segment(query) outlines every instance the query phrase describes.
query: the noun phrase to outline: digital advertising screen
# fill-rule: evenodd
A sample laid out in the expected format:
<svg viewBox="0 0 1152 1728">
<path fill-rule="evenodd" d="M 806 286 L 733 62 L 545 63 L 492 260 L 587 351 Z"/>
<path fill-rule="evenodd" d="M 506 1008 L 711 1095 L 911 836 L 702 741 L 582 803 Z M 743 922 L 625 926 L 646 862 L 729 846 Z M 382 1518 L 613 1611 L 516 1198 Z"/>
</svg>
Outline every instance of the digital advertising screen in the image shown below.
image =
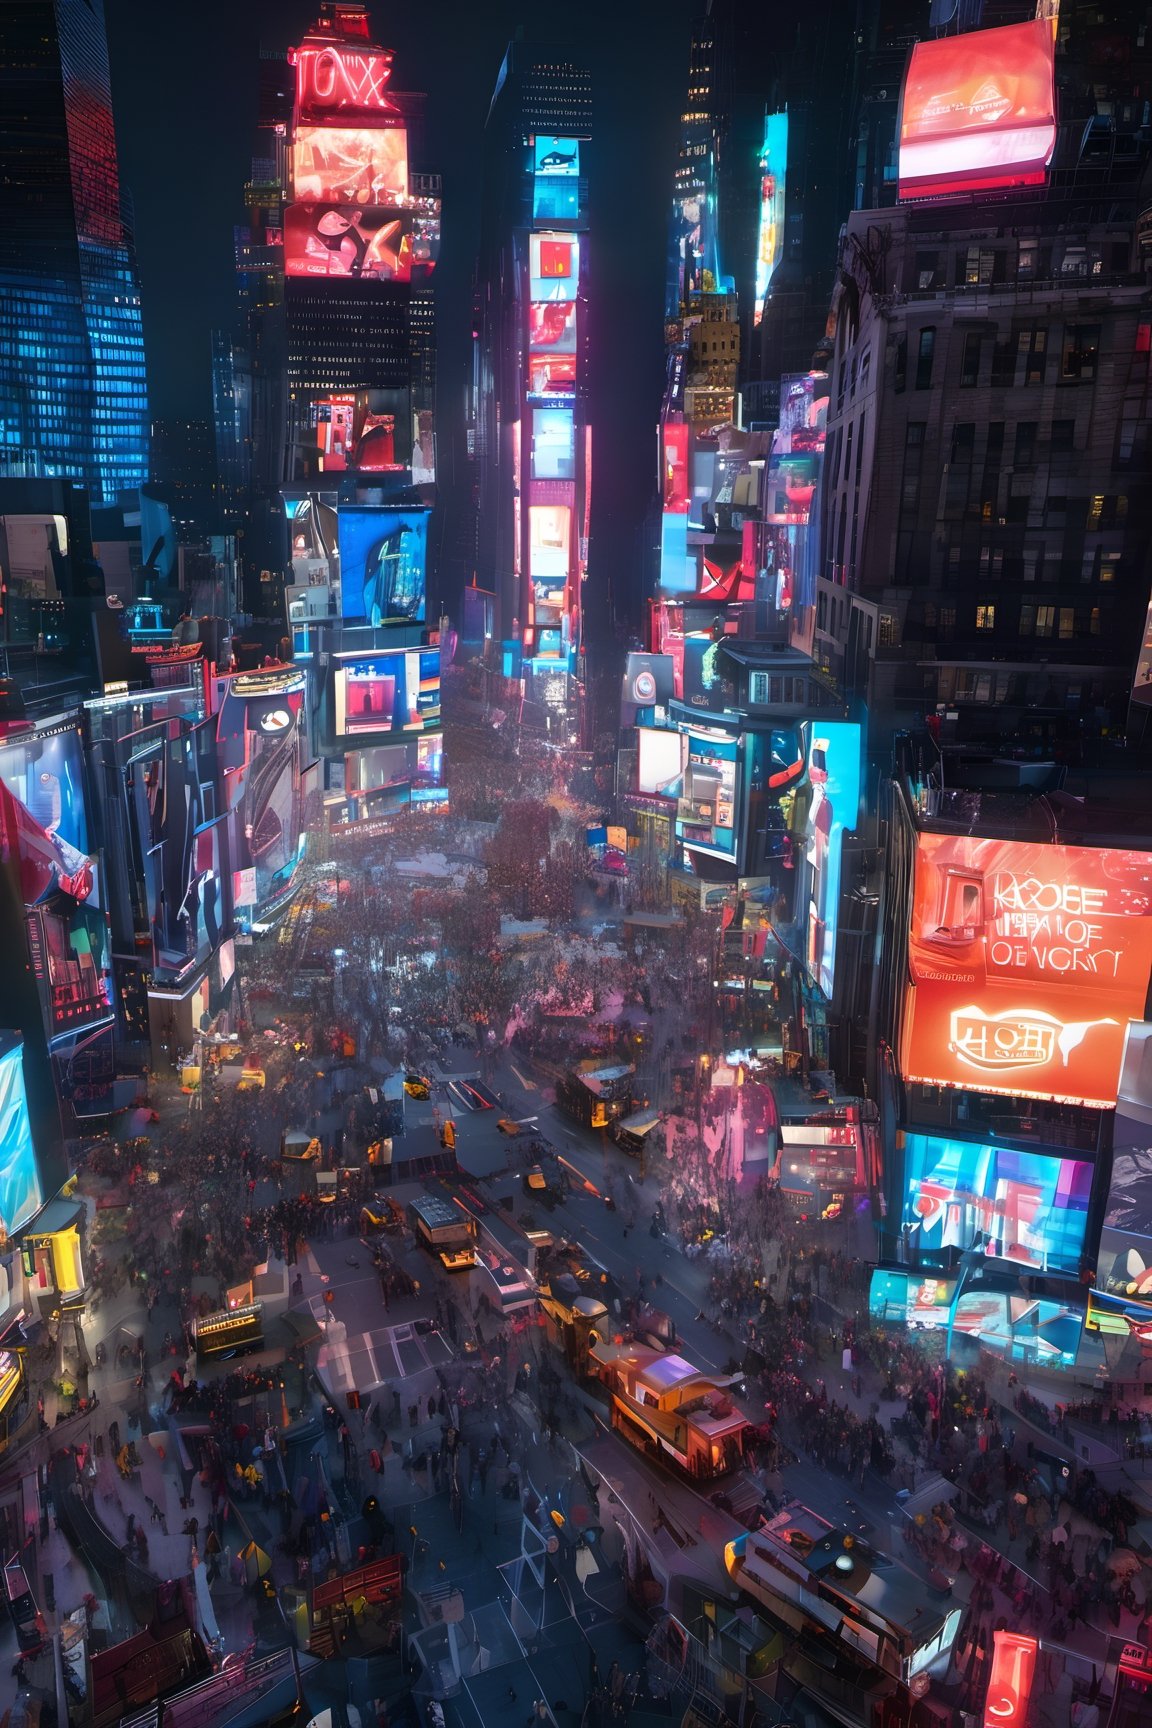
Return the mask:
<svg viewBox="0 0 1152 1728">
<path fill-rule="evenodd" d="M 574 398 L 576 389 L 576 355 L 550 354 L 531 354 L 528 363 L 528 392 L 531 400 L 566 399 Z"/>
<path fill-rule="evenodd" d="M 535 220 L 574 223 L 579 218 L 579 140 L 537 136 L 534 145 L 533 215 Z"/>
<path fill-rule="evenodd" d="M 1038 1270 L 1078 1274 L 1083 1251 L 1093 1171 L 1085 1161 L 909 1132 L 906 1136 L 904 1222 L 911 1230 L 914 1253 L 941 1257 L 980 1245 L 988 1256 Z"/>
<path fill-rule="evenodd" d="M 428 511 L 397 506 L 346 506 L 339 509 L 338 526 L 341 572 L 342 616 L 347 619 L 365 619 L 375 627 L 388 623 L 421 622 L 425 619 Z"/>
<path fill-rule="evenodd" d="M 250 869 L 256 871 L 256 908 L 270 907 L 291 889 L 304 850 L 303 789 L 306 673 L 287 667 L 234 675 L 216 680 L 216 748 L 224 776 L 225 800 L 231 817 L 230 844 L 232 874 Z"/>
<path fill-rule="evenodd" d="M 786 111 L 766 116 L 764 140 L 759 161 L 759 218 L 754 293 L 754 325 L 761 322 L 768 292 L 783 251 L 788 130 L 788 117 Z"/>
<path fill-rule="evenodd" d="M 665 510 L 661 520 L 660 583 L 662 592 L 672 595 L 695 594 L 697 586 L 697 562 L 695 555 L 689 556 L 687 538 L 688 512 Z"/>
<path fill-rule="evenodd" d="M 869 1291 L 869 1313 L 878 1323 L 903 1324 L 922 1330 L 946 1329 L 955 1289 L 955 1281 L 905 1268 L 875 1268 L 871 1275 Z"/>
<path fill-rule="evenodd" d="M 737 694 L 736 684 L 731 661 L 724 656 L 724 638 L 716 639 L 710 631 L 686 634 L 683 640 L 683 667 L 682 700 L 702 710 L 718 712 L 735 706 Z"/>
<path fill-rule="evenodd" d="M 567 591 L 567 579 L 562 577 L 544 578 L 537 577 L 532 582 L 532 622 L 536 627 L 557 628 L 562 625 L 566 613 Z"/>
<path fill-rule="evenodd" d="M 566 505 L 530 505 L 528 509 L 529 527 L 529 574 L 533 580 L 543 577 L 567 577 L 570 565 L 571 508 Z"/>
<path fill-rule="evenodd" d="M 319 44 L 306 43 L 289 55 L 296 68 L 296 120 L 354 121 L 363 119 L 375 127 L 403 120 L 400 111 L 386 93 L 393 57 L 391 51 L 326 42 Z"/>
<path fill-rule="evenodd" d="M 142 862 L 154 970 L 159 974 L 179 978 L 220 944 L 226 917 L 220 832 L 215 822 L 214 722 L 207 720 L 189 730 L 169 727 L 150 727 L 130 754 L 124 775 L 127 822 L 137 856 Z"/>
<path fill-rule="evenodd" d="M 825 447 L 828 404 L 828 381 L 826 373 L 811 373 L 783 376 L 780 388 L 780 422 L 774 433 L 767 475 L 764 517 L 767 523 L 788 526 L 804 526 L 809 520 Z"/>
<path fill-rule="evenodd" d="M 94 904 L 78 905 L 63 897 L 33 908 L 27 915 L 27 933 L 32 972 L 36 980 L 48 1039 L 52 1040 L 112 1020 L 113 992 L 110 929 L 104 913 Z"/>
<path fill-rule="evenodd" d="M 1085 1320 L 1083 1312 L 1057 1301 L 966 1289 L 957 1300 L 952 1323 L 955 1335 L 963 1336 L 1011 1361 L 1032 1363 L 1053 1368 L 1069 1368 L 1075 1365 Z"/>
<path fill-rule="evenodd" d="M 676 799 L 681 785 L 687 751 L 687 735 L 678 731 L 639 727 L 637 731 L 638 745 L 638 792 Z"/>
<path fill-rule="evenodd" d="M 411 783 L 416 774 L 415 739 L 391 745 L 367 747 L 350 752 L 345 758 L 345 790 L 349 796 L 359 797 L 393 785 Z"/>
<path fill-rule="evenodd" d="M 293 199 L 299 204 L 327 203 L 365 207 L 394 205 L 408 196 L 407 130 L 401 125 L 364 127 L 298 126 L 293 143 Z"/>
<path fill-rule="evenodd" d="M 728 856 L 735 853 L 735 817 L 737 740 L 712 739 L 692 733 L 687 735 L 688 751 L 677 808 L 677 834 L 685 843 Z"/>
<path fill-rule="evenodd" d="M 529 307 L 529 347 L 533 355 L 549 358 L 560 355 L 575 356 L 577 349 L 577 308 L 574 301 L 548 300 L 534 300 Z"/>
<path fill-rule="evenodd" d="M 339 573 L 336 497 L 334 492 L 327 496 L 311 493 L 300 496 L 285 495 L 284 503 L 288 526 L 290 554 L 294 581 L 306 585 L 316 578 L 335 579 Z"/>
<path fill-rule="evenodd" d="M 686 423 L 665 422 L 661 427 L 663 474 L 663 511 L 687 516 L 690 500 L 689 442 L 690 430 Z"/>
<path fill-rule="evenodd" d="M 27 1223 L 44 1203 L 33 1141 L 23 1068 L 23 1042 L 10 1033 L 0 1034 L 0 1250 L 8 1246 L 8 1238 Z"/>
<path fill-rule="evenodd" d="M 575 437 L 574 414 L 570 408 L 537 408 L 532 411 L 532 436 L 531 469 L 532 478 L 571 480 L 575 478 Z"/>
<path fill-rule="evenodd" d="M 902 95 L 898 160 L 899 196 L 903 199 L 947 196 L 997 188 L 1043 184 L 1055 145 L 1054 38 L 1051 20 L 1038 18 L 1001 27 L 920 41 L 913 48 Z"/>
<path fill-rule="evenodd" d="M 91 856 L 83 783 L 81 734 L 76 726 L 66 726 L 26 735 L 17 742 L 0 744 L 0 860 L 17 867 L 24 906 L 32 907 L 59 893 L 78 903 L 96 899 L 96 866 Z"/>
<path fill-rule="evenodd" d="M 386 732 L 415 732 L 440 726 L 440 649 L 407 648 L 374 652 L 352 658 L 338 657 L 335 662 L 333 693 L 335 734 L 338 740 Z"/>
<path fill-rule="evenodd" d="M 1123 1337 L 1134 1336 L 1142 1343 L 1152 1343 L 1152 1023 L 1140 1022 L 1128 1027 L 1113 1132 L 1113 1161 L 1097 1263 L 1095 1292 L 1087 1323 L 1090 1329 Z"/>
<path fill-rule="evenodd" d="M 579 271 L 579 240 L 573 233 L 534 233 L 529 236 L 530 276 L 530 300 L 534 303 L 559 302 L 568 304 L 577 298 Z"/>
<path fill-rule="evenodd" d="M 967 836 L 920 834 L 917 844 L 909 960 L 912 983 L 906 1002 L 902 1069 L 906 1079 L 1004 1094 L 1067 1101 L 1109 1109 L 1115 1106 L 1127 1021 L 1143 1018 L 1152 956 L 1152 855 L 1137 852 L 994 840 Z"/>
<path fill-rule="evenodd" d="M 674 676 L 672 658 L 665 654 L 630 652 L 627 656 L 624 683 L 624 701 L 638 708 L 665 705 L 672 699 L 674 691 Z"/>
<path fill-rule="evenodd" d="M 286 209 L 284 224 L 284 269 L 288 277 L 371 279 L 406 283 L 412 280 L 413 245 L 412 218 L 408 212 L 331 203 L 295 203 Z"/>
<path fill-rule="evenodd" d="M 856 723 L 813 721 L 807 774 L 812 791 L 805 832 L 808 897 L 807 936 L 807 969 L 812 980 L 830 1000 L 833 993 L 839 912 L 843 835 L 856 829 L 861 791 L 862 728 Z"/>
</svg>

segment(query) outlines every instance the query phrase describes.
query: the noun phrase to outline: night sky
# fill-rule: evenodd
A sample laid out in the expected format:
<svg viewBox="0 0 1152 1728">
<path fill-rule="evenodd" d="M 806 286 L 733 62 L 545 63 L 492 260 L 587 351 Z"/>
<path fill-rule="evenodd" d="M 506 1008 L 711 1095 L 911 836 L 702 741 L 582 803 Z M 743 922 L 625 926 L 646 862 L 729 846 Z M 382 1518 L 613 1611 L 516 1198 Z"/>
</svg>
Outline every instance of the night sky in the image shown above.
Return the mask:
<svg viewBox="0 0 1152 1728">
<path fill-rule="evenodd" d="M 506 0 L 408 0 L 407 4 L 371 7 L 375 38 L 395 51 L 393 83 L 429 94 L 427 167 L 443 174 L 444 222 L 438 295 L 440 436 L 452 436 L 460 419 L 470 340 L 472 270 L 478 232 L 479 138 L 506 43 L 520 22 L 529 38 L 568 38 L 584 51 L 593 67 L 595 144 L 591 177 L 594 472 L 593 571 L 619 589 L 635 584 L 639 527 L 655 486 L 655 428 L 662 377 L 662 306 L 667 212 L 687 68 L 689 23 L 703 8 L 699 0 L 585 0 L 577 7 L 542 9 L 536 17 Z M 210 413 L 209 330 L 236 325 L 232 226 L 243 221 L 242 191 L 258 141 L 254 122 L 259 47 L 282 48 L 298 41 L 319 11 L 315 0 L 197 0 L 194 6 L 154 6 L 139 0 L 105 0 L 122 177 L 134 203 L 153 416 L 206 416 Z"/>
</svg>

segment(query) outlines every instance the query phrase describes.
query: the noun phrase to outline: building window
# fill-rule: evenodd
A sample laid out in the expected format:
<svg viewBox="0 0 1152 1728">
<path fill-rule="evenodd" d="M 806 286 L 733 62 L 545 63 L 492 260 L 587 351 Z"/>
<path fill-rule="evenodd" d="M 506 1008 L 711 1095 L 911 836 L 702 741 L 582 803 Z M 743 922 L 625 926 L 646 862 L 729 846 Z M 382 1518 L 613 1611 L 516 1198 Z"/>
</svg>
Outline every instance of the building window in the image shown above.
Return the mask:
<svg viewBox="0 0 1152 1728">
<path fill-rule="evenodd" d="M 1035 633 L 1036 617 L 1036 608 L 1034 604 L 1026 603 L 1021 606 L 1019 624 L 1019 635 L 1024 636 L 1029 636 Z"/>
<path fill-rule="evenodd" d="M 900 337 L 895 344 L 894 363 L 894 391 L 901 394 L 906 386 L 907 360 L 907 338 Z"/>
<path fill-rule="evenodd" d="M 995 255 L 992 249 L 982 247 L 978 244 L 968 246 L 963 283 L 968 286 L 991 285 L 993 278 Z"/>
<path fill-rule="evenodd" d="M 1074 452 L 1075 444 L 1075 421 L 1071 419 L 1053 420 L 1051 436 L 1051 449 L 1053 454 L 1070 454 Z"/>
<path fill-rule="evenodd" d="M 1100 325 L 1074 325 L 1066 328 L 1064 339 L 1061 376 L 1064 381 L 1090 381 L 1096 378 L 1099 345 L 1101 330 Z"/>
<path fill-rule="evenodd" d="M 1037 422 L 1020 422 L 1016 424 L 1015 435 L 1014 468 L 1032 468 L 1035 464 L 1035 448 L 1038 426 Z"/>
<path fill-rule="evenodd" d="M 965 334 L 960 381 L 962 387 L 974 387 L 978 385 L 980 369 L 983 335 L 976 331 L 970 331 Z"/>
<path fill-rule="evenodd" d="M 1050 637 L 1053 633 L 1056 620 L 1056 607 L 1043 605 L 1036 608 L 1035 634 L 1039 637 Z"/>
<path fill-rule="evenodd" d="M 904 467 L 901 501 L 902 512 L 914 512 L 918 507 L 919 503 L 926 422 L 908 421 L 906 428 Z"/>
<path fill-rule="evenodd" d="M 1059 623 L 1058 632 L 1060 640 L 1072 640 L 1075 635 L 1075 609 L 1068 607 L 1060 607 L 1059 612 Z"/>
<path fill-rule="evenodd" d="M 1099 607 L 1093 607 L 1090 612 L 1089 619 L 1089 634 L 1098 636 L 1101 632 L 1101 613 Z"/>
<path fill-rule="evenodd" d="M 926 327 L 919 332 L 915 385 L 916 390 L 923 390 L 931 388 L 935 338 L 935 327 Z"/>
<path fill-rule="evenodd" d="M 1017 354 L 1016 383 L 1021 384 L 1043 383 L 1044 377 L 1048 330 L 1043 326 L 1020 329 L 1017 339 Z"/>
<path fill-rule="evenodd" d="M 995 604 L 982 604 L 976 606 L 976 629 L 980 631 L 992 631 L 995 627 Z"/>
<path fill-rule="evenodd" d="M 1042 549 L 1034 547 L 1025 547 L 1023 553 L 1023 580 L 1029 583 L 1036 582 L 1043 567 L 1043 554 Z"/>
</svg>

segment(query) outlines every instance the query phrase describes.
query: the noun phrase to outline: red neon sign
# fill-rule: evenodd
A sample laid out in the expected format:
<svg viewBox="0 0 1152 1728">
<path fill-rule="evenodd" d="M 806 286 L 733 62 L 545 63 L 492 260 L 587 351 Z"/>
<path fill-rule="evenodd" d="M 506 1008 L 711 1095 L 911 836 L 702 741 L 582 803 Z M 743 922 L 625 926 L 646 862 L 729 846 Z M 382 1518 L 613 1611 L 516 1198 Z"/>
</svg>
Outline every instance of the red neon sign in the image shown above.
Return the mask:
<svg viewBox="0 0 1152 1728">
<path fill-rule="evenodd" d="M 323 47 L 301 47 L 297 52 L 297 116 L 338 115 L 344 117 L 398 115 L 399 111 L 387 96 L 385 89 L 391 74 L 392 53 L 384 50 L 363 51 L 340 48 L 326 43 Z"/>
<path fill-rule="evenodd" d="M 984 1728 L 1021 1728 L 1026 1719 L 1039 1642 L 1035 1638 L 1006 1631 L 996 1631 L 994 1635 L 994 1651 L 992 1669 L 985 1705 Z"/>
</svg>

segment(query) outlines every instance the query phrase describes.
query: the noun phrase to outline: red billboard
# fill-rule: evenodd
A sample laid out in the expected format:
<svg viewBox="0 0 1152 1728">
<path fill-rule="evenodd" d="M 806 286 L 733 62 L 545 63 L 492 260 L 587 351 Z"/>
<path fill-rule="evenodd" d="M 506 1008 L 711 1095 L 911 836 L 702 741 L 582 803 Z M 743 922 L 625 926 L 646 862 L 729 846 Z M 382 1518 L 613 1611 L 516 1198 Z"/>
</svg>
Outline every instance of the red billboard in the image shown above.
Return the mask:
<svg viewBox="0 0 1152 1728">
<path fill-rule="evenodd" d="M 403 127 L 300 126 L 293 138 L 293 196 L 297 201 L 310 203 L 325 201 L 366 206 L 390 206 L 408 195 L 407 131 Z"/>
<path fill-rule="evenodd" d="M 293 204 L 285 212 L 284 235 L 284 266 L 287 277 L 351 278 L 381 281 L 410 282 L 412 274 L 412 233 L 409 213 L 336 204 Z"/>
<path fill-rule="evenodd" d="M 1056 141 L 1052 21 L 1038 18 L 1018 24 L 917 42 L 913 50 L 903 90 L 899 147 L 899 197 L 919 198 L 1043 183 Z"/>
<path fill-rule="evenodd" d="M 386 94 L 393 56 L 390 51 L 372 48 L 355 49 L 342 45 L 326 43 L 318 46 L 303 45 L 294 55 L 297 72 L 296 119 L 353 120 L 363 118 L 378 126 L 400 121 L 400 112 Z"/>
<path fill-rule="evenodd" d="M 689 477 L 689 427 L 685 424 L 666 422 L 662 428 L 663 468 L 663 511 L 679 514 L 687 514 L 689 509 L 690 482 Z"/>
<path fill-rule="evenodd" d="M 1152 961 L 1152 854 L 922 833 L 917 847 L 902 1068 L 906 1080 L 1110 1108 L 1115 1106 L 1127 1021 L 1143 1018 Z"/>
<path fill-rule="evenodd" d="M 1037 1638 L 998 1629 L 993 1636 L 993 1659 L 983 1719 L 984 1728 L 1023 1728 L 1027 1720 L 1029 1702 L 1038 1650 Z"/>
</svg>

